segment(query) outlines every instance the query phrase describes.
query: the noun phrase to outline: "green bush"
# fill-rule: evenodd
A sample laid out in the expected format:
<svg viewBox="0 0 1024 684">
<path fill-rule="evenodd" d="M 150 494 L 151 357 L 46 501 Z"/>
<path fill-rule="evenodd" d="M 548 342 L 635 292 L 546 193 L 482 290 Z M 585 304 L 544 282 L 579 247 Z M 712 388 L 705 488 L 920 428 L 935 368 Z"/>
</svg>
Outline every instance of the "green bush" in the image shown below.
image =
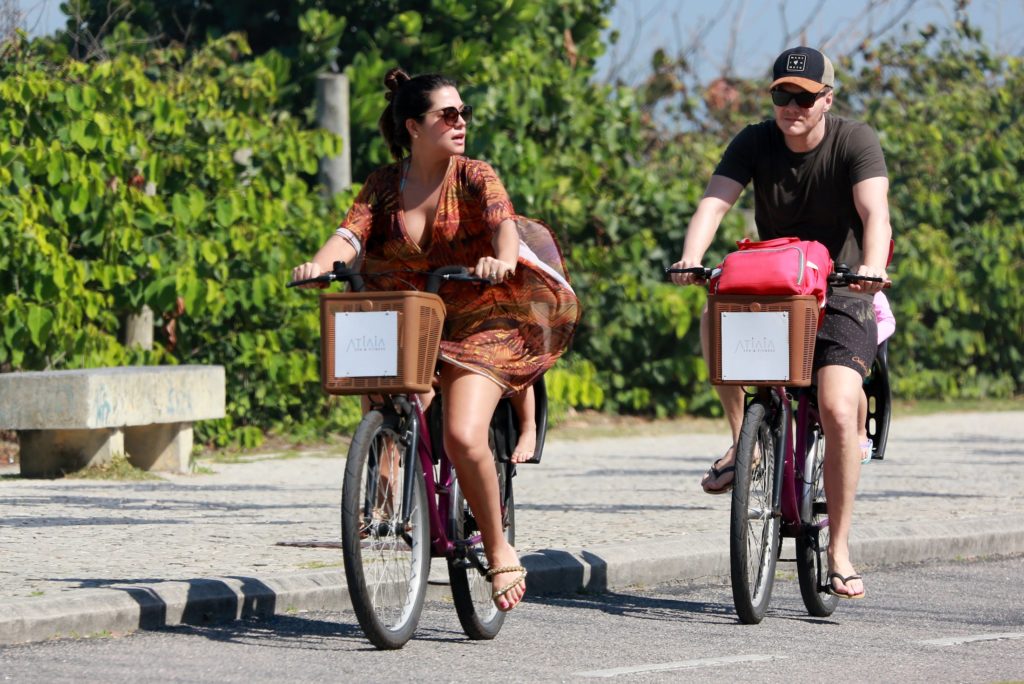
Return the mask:
<svg viewBox="0 0 1024 684">
<path fill-rule="evenodd" d="M 317 158 L 350 144 L 357 182 L 388 158 L 375 126 L 384 103 L 381 77 L 395 63 L 415 72 L 440 71 L 459 79 L 463 98 L 477 108 L 468 152 L 495 165 L 520 212 L 550 223 L 560 238 L 585 315 L 571 352 L 547 377 L 554 416 L 574 407 L 664 415 L 719 412 L 700 353 L 697 318 L 705 300 L 701 290 L 664 285 L 661 270 L 678 257 L 686 227 L 726 142 L 745 124 L 771 113 L 760 82 L 731 80 L 737 102 L 715 109 L 693 88 L 679 93 L 664 54 L 655 60 L 653 77 L 640 89 L 596 83 L 594 68 L 610 3 L 604 0 L 487 0 L 479 3 L 359 0 L 301 1 L 283 15 L 246 14 L 244 2 L 195 6 L 196 29 L 154 50 L 132 42 L 172 20 L 175 3 L 138 2 L 136 15 L 95 41 L 88 64 L 65 57 L 81 48 L 66 40 L 12 43 L 0 63 L 0 181 L 7 191 L 0 198 L 0 370 L 164 363 L 218 363 L 228 367 L 229 416 L 204 426 L 202 440 L 254 444 L 267 429 L 308 436 L 352 426 L 360 411 L 354 399 L 325 399 L 318 386 L 318 316 L 313 295 L 283 289 L 290 267 L 315 252 L 359 188 L 326 202 L 313 187 Z M 837 112 L 869 122 L 879 133 L 890 167 L 892 220 L 897 243 L 892 300 L 899 324 L 891 349 L 896 390 L 902 397 L 1019 395 L 1024 384 L 1022 273 L 1024 233 L 1019 199 L 1024 152 L 1022 59 L 991 54 L 962 19 L 953 29 L 863 47 L 856 58 L 840 58 Z M 336 60 L 351 80 L 351 141 L 309 130 L 311 78 Z M 144 305 L 175 322 L 175 344 L 165 335 L 151 353 L 123 347 L 119 332 L 125 317 Z M 742 214 L 731 211 L 706 260 L 712 265 L 744 231 Z M 682 98 L 672 111 L 679 129 L 670 133 L 650 116 L 669 98 Z M 257 38 L 256 55 L 233 29 L 245 29 Z M 107 2 L 74 0 L 101 14 Z"/>
<path fill-rule="evenodd" d="M 24 42 L 10 44 L 0 66 L 0 183 L 5 189 L 0 199 L 0 291 L 4 300 L 0 318 L 0 363 L 11 369 L 74 368 L 129 364 L 180 363 L 224 364 L 228 378 L 228 416 L 222 421 L 203 424 L 200 439 L 256 443 L 265 429 L 351 422 L 353 402 L 323 402 L 318 385 L 318 322 L 314 297 L 284 289 L 290 266 L 314 251 L 330 231 L 332 210 L 310 187 L 320 155 L 336 153 L 341 141 L 325 133 L 305 130 L 295 118 L 277 109 L 277 86 L 273 72 L 259 59 L 237 61 L 248 49 L 242 37 L 228 35 L 186 59 L 179 50 L 156 50 L 142 58 L 126 54 L 94 64 L 66 61 L 57 66 L 46 62 Z M 151 352 L 125 348 L 118 339 L 123 320 L 144 305 L 175 323 L 175 344 L 165 335 Z"/>
<path fill-rule="evenodd" d="M 851 84 L 843 84 L 849 101 L 880 134 L 890 168 L 892 220 L 897 245 L 892 271 L 895 284 L 889 295 L 897 320 L 897 331 L 891 344 L 896 392 L 904 397 L 1005 397 L 1020 393 L 1024 385 L 1024 205 L 1020 202 L 1024 171 L 1024 59 L 994 56 L 980 41 L 980 34 L 963 20 L 951 31 L 927 32 L 917 40 L 884 43 L 863 56 L 868 60 Z"/>
</svg>

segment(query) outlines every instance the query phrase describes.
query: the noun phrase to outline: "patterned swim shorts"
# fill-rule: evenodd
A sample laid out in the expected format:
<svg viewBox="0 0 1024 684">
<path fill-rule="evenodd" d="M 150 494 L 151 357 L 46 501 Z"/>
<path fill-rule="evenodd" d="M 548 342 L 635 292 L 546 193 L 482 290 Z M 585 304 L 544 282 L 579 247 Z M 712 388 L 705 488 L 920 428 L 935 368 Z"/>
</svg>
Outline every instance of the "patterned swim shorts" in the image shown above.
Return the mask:
<svg viewBox="0 0 1024 684">
<path fill-rule="evenodd" d="M 877 323 L 873 305 L 870 300 L 847 296 L 830 296 L 826 305 L 823 323 L 817 334 L 814 356 L 814 372 L 823 367 L 835 365 L 848 367 L 858 372 L 862 377 L 866 377 L 870 371 L 877 351 Z"/>
</svg>

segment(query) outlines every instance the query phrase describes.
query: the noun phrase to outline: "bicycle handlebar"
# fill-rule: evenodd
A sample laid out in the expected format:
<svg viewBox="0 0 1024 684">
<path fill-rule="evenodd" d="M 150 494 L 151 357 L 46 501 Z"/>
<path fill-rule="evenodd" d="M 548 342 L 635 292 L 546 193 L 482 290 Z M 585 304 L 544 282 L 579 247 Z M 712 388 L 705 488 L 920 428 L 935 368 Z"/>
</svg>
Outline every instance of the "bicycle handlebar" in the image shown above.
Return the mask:
<svg viewBox="0 0 1024 684">
<path fill-rule="evenodd" d="M 699 267 L 681 268 L 668 268 L 664 269 L 665 275 L 678 274 L 692 274 L 697 275 L 700 280 L 709 280 L 715 271 L 711 268 Z"/>
<path fill-rule="evenodd" d="M 362 277 L 358 272 L 348 268 L 344 262 L 340 261 L 335 261 L 332 270 L 315 277 L 288 282 L 286 287 L 294 287 L 306 284 L 314 283 L 327 284 L 338 281 L 349 282 L 352 287 L 353 291 L 361 291 L 365 288 L 365 283 Z"/>
<path fill-rule="evenodd" d="M 335 261 L 332 270 L 315 277 L 289 282 L 285 287 L 293 287 L 313 283 L 327 284 L 340 281 L 349 283 L 354 291 L 363 291 L 365 287 L 365 281 L 363 275 L 356 271 L 349 268 L 344 262 Z M 436 294 L 443 282 L 451 281 L 485 283 L 492 283 L 489 279 L 470 274 L 467 267 L 454 265 L 442 267 L 428 273 L 426 286 L 424 291 Z M 367 274 L 371 277 L 376 274 Z M 410 273 L 419 273 L 414 271 Z"/>
<path fill-rule="evenodd" d="M 881 277 L 860 275 L 850 272 L 849 267 L 844 264 L 838 264 L 834 272 L 829 275 L 827 284 L 841 287 L 860 282 L 874 282 L 883 283 L 883 289 L 889 289 L 892 285 L 892 281 Z"/>
<path fill-rule="evenodd" d="M 843 263 L 837 266 L 836 271 L 830 274 L 828 278 L 828 284 L 841 287 L 860 282 L 882 282 L 884 289 L 890 288 L 892 284 L 890 280 L 874 276 L 866 276 L 853 273 Z M 695 274 L 699 280 L 708 281 L 714 274 L 714 269 L 699 266 L 687 268 L 664 268 L 665 275 L 678 274 Z"/>
<path fill-rule="evenodd" d="M 469 269 L 463 266 L 445 266 L 432 271 L 428 276 L 425 291 L 432 293 L 437 293 L 443 281 L 490 283 L 490 280 L 473 275 L 469 273 Z"/>
</svg>

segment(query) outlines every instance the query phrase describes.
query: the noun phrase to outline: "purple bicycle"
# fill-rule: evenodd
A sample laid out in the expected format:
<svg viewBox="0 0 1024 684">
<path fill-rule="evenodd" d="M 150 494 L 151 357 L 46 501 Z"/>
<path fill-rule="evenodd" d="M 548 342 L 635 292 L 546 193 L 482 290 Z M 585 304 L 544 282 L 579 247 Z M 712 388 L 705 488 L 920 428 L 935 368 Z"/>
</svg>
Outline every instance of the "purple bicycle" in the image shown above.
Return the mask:
<svg viewBox="0 0 1024 684">
<path fill-rule="evenodd" d="M 427 593 L 431 557 L 446 557 L 453 601 L 464 632 L 472 639 L 493 639 L 501 628 L 507 614 L 498 610 L 491 598 L 492 586 L 486 575 L 488 569 L 477 524 L 460 488 L 455 470 L 444 450 L 442 397 L 438 391 L 425 412 L 415 392 L 366 392 L 370 406 L 355 432 L 349 448 L 342 490 L 342 541 L 346 579 L 354 612 L 367 638 L 379 649 L 399 649 L 414 635 Z M 510 457 L 519 438 L 516 414 L 508 400 L 500 401 L 489 428 L 489 442 L 495 456 L 505 539 L 514 545 L 515 523 L 512 481 L 517 469 Z M 443 282 L 486 283 L 491 282 L 468 274 L 465 268 L 453 265 L 429 273 L 425 292 L 434 299 Z M 355 293 L 363 290 L 362 276 L 338 261 L 331 273 L 289 284 L 348 282 Z M 540 462 L 546 430 L 547 400 L 542 377 L 535 384 L 537 431 L 537 446 L 531 463 Z M 421 356 L 429 345 L 437 346 L 438 339 L 426 333 L 415 341 L 419 349 L 413 356 Z M 427 375 L 433 377 L 432 362 Z"/>
<path fill-rule="evenodd" d="M 825 437 L 817 407 L 817 387 L 810 382 L 815 326 L 811 323 L 805 333 L 810 347 L 803 362 L 808 386 L 796 387 L 781 383 L 731 382 L 748 386 L 746 405 L 736 451 L 730 522 L 730 561 L 732 593 L 737 614 L 744 624 L 759 624 L 766 612 L 775 579 L 776 563 L 781 560 L 796 562 L 802 599 L 810 616 L 827 617 L 834 612 L 839 599 L 827 591 L 829 523 L 823 480 Z M 869 435 L 876 438 L 873 459 L 883 459 L 890 409 L 887 353 L 878 354 L 869 377 L 868 396 L 873 398 L 867 420 Z M 787 312 L 790 329 L 805 327 L 805 321 L 794 315 L 793 300 L 809 299 L 808 307 L 817 307 L 813 297 L 766 297 L 736 294 L 725 307 L 735 312 Z M 829 278 L 829 285 L 839 287 L 862 281 L 882 282 L 880 278 L 855 275 L 841 266 Z M 782 538 L 795 538 L 796 554 L 794 559 L 779 559 Z M 691 273 L 710 281 L 712 269 L 700 268 L 667 269 L 666 273 Z"/>
</svg>

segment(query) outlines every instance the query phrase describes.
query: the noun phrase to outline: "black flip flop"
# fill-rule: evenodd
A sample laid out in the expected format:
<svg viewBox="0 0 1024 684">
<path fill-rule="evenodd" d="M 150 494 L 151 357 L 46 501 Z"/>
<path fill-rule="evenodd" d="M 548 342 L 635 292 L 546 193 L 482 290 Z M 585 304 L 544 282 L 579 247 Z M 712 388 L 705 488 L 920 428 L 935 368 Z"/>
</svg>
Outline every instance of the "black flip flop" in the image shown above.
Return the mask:
<svg viewBox="0 0 1024 684">
<path fill-rule="evenodd" d="M 854 574 L 844 577 L 838 573 L 833 572 L 828 574 L 827 579 L 827 593 L 842 599 L 863 599 L 866 595 L 866 590 L 856 594 L 848 594 L 835 591 L 832 584 L 832 579 L 837 577 L 845 586 L 850 581 L 857 579 L 864 580 L 859 574 Z"/>
<path fill-rule="evenodd" d="M 715 461 L 705 475 L 709 474 L 717 481 L 723 475 L 730 472 L 735 473 L 735 465 L 726 466 L 720 469 L 716 467 L 718 463 L 721 459 Z M 733 487 L 733 480 L 731 480 L 723 486 L 718 488 L 711 488 L 707 487 L 702 484 L 702 488 L 705 493 L 716 495 L 724 494 L 731 491 Z"/>
</svg>

